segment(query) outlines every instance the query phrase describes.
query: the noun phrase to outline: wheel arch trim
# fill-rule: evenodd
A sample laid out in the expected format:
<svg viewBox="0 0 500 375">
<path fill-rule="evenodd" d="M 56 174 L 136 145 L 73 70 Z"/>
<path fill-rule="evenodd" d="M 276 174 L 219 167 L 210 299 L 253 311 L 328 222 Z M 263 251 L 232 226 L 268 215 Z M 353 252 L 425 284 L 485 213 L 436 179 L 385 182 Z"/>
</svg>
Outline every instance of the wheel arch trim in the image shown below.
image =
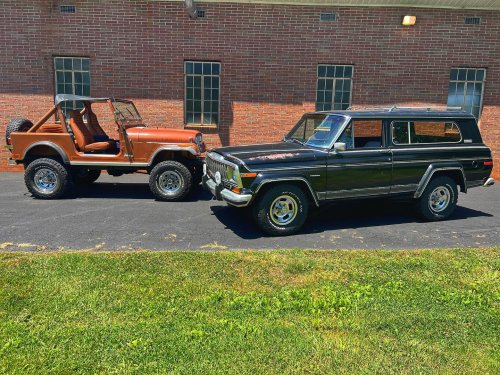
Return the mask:
<svg viewBox="0 0 500 375">
<path fill-rule="evenodd" d="M 26 149 L 23 154 L 22 160 L 25 160 L 31 150 L 39 146 L 46 146 L 51 148 L 55 150 L 60 156 L 65 164 L 70 164 L 70 163 L 69 159 L 66 153 L 61 147 L 56 144 L 52 142 L 46 141 L 40 141 L 42 142 L 37 142 L 32 144 L 28 147 Z"/>
<path fill-rule="evenodd" d="M 147 164 L 151 167 L 155 159 L 161 152 L 166 151 L 185 151 L 190 153 L 194 156 L 197 156 L 199 153 L 192 147 L 183 147 L 177 146 L 171 145 L 173 146 L 164 146 L 157 148 L 149 159 Z"/>
<path fill-rule="evenodd" d="M 414 194 L 414 198 L 420 198 L 435 173 L 441 171 L 460 171 L 461 180 L 459 183 L 462 192 L 466 193 L 467 191 L 466 176 L 462 165 L 458 164 L 446 165 L 434 164 L 430 164 L 426 171 L 422 177 Z"/>
<path fill-rule="evenodd" d="M 293 176 L 295 177 L 288 177 L 270 178 L 264 179 L 260 181 L 254 192 L 254 198 L 258 193 L 263 186 L 269 184 L 269 183 L 280 182 L 297 182 L 297 181 L 305 183 L 309 191 L 309 192 L 313 199 L 316 206 L 319 207 L 319 203 L 316 195 L 309 182 L 306 178 L 297 176 Z"/>
</svg>

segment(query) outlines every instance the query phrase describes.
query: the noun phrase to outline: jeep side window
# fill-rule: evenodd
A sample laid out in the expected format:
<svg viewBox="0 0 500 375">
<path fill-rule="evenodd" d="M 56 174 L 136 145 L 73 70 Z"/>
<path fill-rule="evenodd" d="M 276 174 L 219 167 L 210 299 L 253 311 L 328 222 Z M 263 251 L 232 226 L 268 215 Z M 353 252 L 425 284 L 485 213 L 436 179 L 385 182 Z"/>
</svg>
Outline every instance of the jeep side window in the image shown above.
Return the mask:
<svg viewBox="0 0 500 375">
<path fill-rule="evenodd" d="M 362 119 L 355 119 L 348 125 L 338 140 L 338 142 L 346 143 L 346 149 L 376 148 L 382 147 L 382 120 Z"/>
<path fill-rule="evenodd" d="M 412 122 L 406 121 L 397 121 L 392 123 L 391 127 L 393 144 L 419 144 L 442 143 L 457 143 L 461 141 L 462 137 L 459 128 L 454 122 L 440 121 L 416 121 Z"/>
</svg>

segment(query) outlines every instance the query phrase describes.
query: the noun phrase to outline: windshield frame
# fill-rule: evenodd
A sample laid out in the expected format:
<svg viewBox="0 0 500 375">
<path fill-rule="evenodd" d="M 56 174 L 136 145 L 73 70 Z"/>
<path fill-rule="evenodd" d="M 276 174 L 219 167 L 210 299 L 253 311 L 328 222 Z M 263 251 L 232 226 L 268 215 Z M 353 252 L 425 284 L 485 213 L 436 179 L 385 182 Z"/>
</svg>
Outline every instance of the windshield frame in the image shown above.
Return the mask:
<svg viewBox="0 0 500 375">
<path fill-rule="evenodd" d="M 338 139 L 341 136 L 345 129 L 351 121 L 352 117 L 345 114 L 332 112 L 312 112 L 304 114 L 292 129 L 285 135 L 284 140 L 296 141 L 301 144 L 305 146 L 319 149 L 324 150 L 331 150 Z M 333 138 L 328 145 L 323 146 L 319 146 L 307 144 L 307 141 L 303 142 L 295 138 L 289 136 L 296 131 L 301 125 L 305 119 L 313 115 L 325 115 L 324 121 L 330 116 L 336 116 L 344 118 L 344 122 L 341 124 L 337 133 Z"/>
<path fill-rule="evenodd" d="M 124 126 L 128 128 L 131 127 L 144 126 L 143 119 L 133 101 L 122 99 L 111 99 L 110 102 L 113 108 L 115 120 L 118 124 Z M 135 111 L 139 119 L 134 119 L 126 118 L 125 114 L 114 104 L 116 103 L 123 103 L 131 105 Z"/>
</svg>

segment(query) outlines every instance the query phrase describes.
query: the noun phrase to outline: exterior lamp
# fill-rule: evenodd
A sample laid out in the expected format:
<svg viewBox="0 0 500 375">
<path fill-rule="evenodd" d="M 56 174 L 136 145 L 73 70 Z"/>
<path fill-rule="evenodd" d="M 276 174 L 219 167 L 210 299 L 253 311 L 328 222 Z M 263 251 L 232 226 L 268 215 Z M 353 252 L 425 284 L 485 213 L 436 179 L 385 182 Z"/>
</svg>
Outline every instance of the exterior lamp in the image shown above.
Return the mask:
<svg viewBox="0 0 500 375">
<path fill-rule="evenodd" d="M 416 21 L 416 16 L 406 15 L 403 17 L 402 24 L 404 26 L 411 26 L 415 25 Z"/>
</svg>

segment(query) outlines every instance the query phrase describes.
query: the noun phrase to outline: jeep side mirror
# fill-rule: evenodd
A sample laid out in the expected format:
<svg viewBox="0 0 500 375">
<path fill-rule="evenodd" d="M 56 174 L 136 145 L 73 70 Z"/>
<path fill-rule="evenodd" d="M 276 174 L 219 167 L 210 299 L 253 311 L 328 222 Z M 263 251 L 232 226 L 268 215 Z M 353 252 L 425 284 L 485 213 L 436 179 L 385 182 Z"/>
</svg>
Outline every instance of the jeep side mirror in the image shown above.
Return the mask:
<svg viewBox="0 0 500 375">
<path fill-rule="evenodd" d="M 346 149 L 346 143 L 341 142 L 337 142 L 335 143 L 334 144 L 334 148 L 333 146 L 334 151 L 345 151 Z"/>
</svg>

